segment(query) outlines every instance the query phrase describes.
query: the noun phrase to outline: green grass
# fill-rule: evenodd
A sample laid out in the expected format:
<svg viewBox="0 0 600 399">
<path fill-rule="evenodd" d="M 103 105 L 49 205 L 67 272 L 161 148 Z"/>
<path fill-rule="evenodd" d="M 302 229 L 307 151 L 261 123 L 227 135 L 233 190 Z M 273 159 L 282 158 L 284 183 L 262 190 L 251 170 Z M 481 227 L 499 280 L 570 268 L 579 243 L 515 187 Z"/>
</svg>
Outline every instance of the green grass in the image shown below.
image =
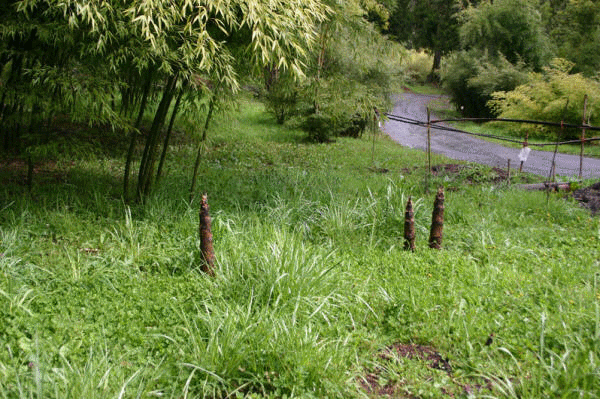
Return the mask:
<svg viewBox="0 0 600 399">
<path fill-rule="evenodd" d="M 433 95 L 441 95 L 445 94 L 444 90 L 441 87 L 429 84 L 423 84 L 407 83 L 403 86 L 407 89 L 412 92 L 420 94 Z"/>
<path fill-rule="evenodd" d="M 600 345 L 600 221 L 561 195 L 519 191 L 504 184 L 492 185 L 493 172 L 484 166 L 430 178 L 425 172 L 425 155 L 399 147 L 383 136 L 377 137 L 373 154 L 372 136 L 357 140 L 341 138 L 330 144 L 306 144 L 301 132 L 276 125 L 259 104 L 244 99 L 239 112 L 218 118 L 210 132 L 210 142 L 202 160 L 198 192 L 208 192 L 217 260 L 216 278 L 201 274 L 198 232 L 198 200 L 187 201 L 195 147 L 183 139 L 171 151 L 164 180 L 144 206 L 124 203 L 119 197 L 123 159 L 72 155 L 64 164 L 64 181 L 37 175 L 32 193 L 12 182 L 0 189 L 0 398 L 142 398 L 308 397 L 321 398 L 375 397 L 386 386 L 394 397 L 596 397 L 600 395 L 599 361 Z M 437 252 L 426 248 L 433 200 L 438 185 L 446 186 L 444 249 Z M 452 365 L 452 373 L 431 368 L 425 359 L 381 355 L 392 344 L 419 344 L 431 347 Z M 404 208 L 409 195 L 414 201 L 418 249 L 413 253 L 403 251 Z M 371 393 L 364 386 L 370 375 L 375 385 Z M 493 345 L 484 345 L 491 332 L 495 335 Z M 447 163 L 446 159 L 434 156 L 434 163 Z"/>
</svg>

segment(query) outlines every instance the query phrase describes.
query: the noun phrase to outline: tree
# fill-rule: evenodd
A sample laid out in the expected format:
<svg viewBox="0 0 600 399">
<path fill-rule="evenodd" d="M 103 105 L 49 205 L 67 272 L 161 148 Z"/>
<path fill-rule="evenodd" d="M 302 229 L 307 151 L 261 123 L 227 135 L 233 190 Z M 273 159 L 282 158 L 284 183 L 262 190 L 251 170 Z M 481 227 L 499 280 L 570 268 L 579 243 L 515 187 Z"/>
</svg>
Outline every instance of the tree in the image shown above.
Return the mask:
<svg viewBox="0 0 600 399">
<path fill-rule="evenodd" d="M 472 49 L 487 53 L 492 57 L 502 55 L 513 65 L 521 61 L 537 70 L 547 63 L 550 56 L 550 42 L 544 31 L 541 14 L 538 10 L 540 3 L 536 0 L 490 0 L 481 2 L 477 7 L 470 6 L 461 12 L 460 17 L 461 22 L 460 37 L 462 47 L 467 50 Z"/>
<path fill-rule="evenodd" d="M 550 42 L 544 31 L 541 15 L 537 10 L 538 0 L 488 0 L 480 2 L 477 6 L 468 5 L 458 16 L 462 24 L 459 31 L 461 40 L 462 51 L 456 53 L 448 62 L 442 76 L 442 80 L 451 93 L 455 104 L 465 115 L 486 117 L 491 116 L 492 111 L 487 105 L 494 91 L 510 91 L 527 81 L 529 70 L 539 70 L 545 65 L 550 54 Z"/>
<path fill-rule="evenodd" d="M 554 8 L 549 24 L 549 33 L 557 47 L 557 55 L 574 63 L 573 71 L 582 73 L 589 77 L 597 74 L 600 67 L 600 1 L 596 0 L 567 0 L 558 8 Z"/>
<path fill-rule="evenodd" d="M 0 34 L 0 134 L 4 150 L 18 153 L 35 142 L 33 135 L 43 123 L 47 123 L 56 115 L 68 114 L 73 121 L 118 125 L 123 121 L 112 107 L 113 95 L 119 86 L 118 80 L 103 67 L 97 52 L 91 51 L 87 45 L 100 46 L 96 41 L 97 25 L 85 18 L 78 22 L 78 28 L 74 29 L 74 22 L 69 20 L 69 9 L 44 1 L 5 1 L 0 7 L 0 17 L 3 22 Z M 105 3 L 95 7 L 98 18 L 103 19 L 110 7 Z M 82 14 L 88 13 L 89 7 L 83 7 Z M 28 140 L 23 136 L 28 133 Z"/>
<path fill-rule="evenodd" d="M 384 4 L 374 1 L 357 0 L 341 2 L 330 0 L 326 4 L 332 10 L 327 19 L 318 24 L 316 44 L 307 57 L 307 76 L 294 82 L 288 75 L 272 70 L 267 70 L 265 82 L 269 89 L 265 97 L 270 109 L 278 116 L 282 116 L 283 107 L 286 103 L 298 113 L 303 126 L 310 138 L 316 141 L 327 141 L 332 135 L 344 135 L 359 136 L 376 116 L 376 109 L 385 109 L 399 63 L 398 46 L 383 37 L 374 23 L 368 21 L 376 14 L 379 23 L 385 24 L 388 11 Z"/>
<path fill-rule="evenodd" d="M 458 0 L 398 0 L 397 5 L 390 18 L 388 33 L 398 41 L 405 43 L 408 48 L 418 49 L 423 48 L 431 50 L 434 56 L 429 80 L 437 80 L 437 74 L 440 67 L 442 56 L 454 50 L 459 48 L 459 22 L 457 18 L 457 13 L 462 7 L 462 2 Z"/>
</svg>

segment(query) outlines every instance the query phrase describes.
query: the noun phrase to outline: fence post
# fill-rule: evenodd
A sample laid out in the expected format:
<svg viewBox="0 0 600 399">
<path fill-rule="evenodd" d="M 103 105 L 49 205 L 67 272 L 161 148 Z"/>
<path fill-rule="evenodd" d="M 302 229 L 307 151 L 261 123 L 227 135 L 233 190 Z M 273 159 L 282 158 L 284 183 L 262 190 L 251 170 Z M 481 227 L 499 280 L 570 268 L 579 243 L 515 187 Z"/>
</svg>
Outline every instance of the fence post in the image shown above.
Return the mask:
<svg viewBox="0 0 600 399">
<path fill-rule="evenodd" d="M 523 149 L 528 146 L 528 139 L 529 131 L 526 132 L 525 141 L 523 143 Z M 521 173 L 523 168 L 524 162 L 526 161 L 522 160 L 521 160 L 519 169 L 519 173 Z"/>
<path fill-rule="evenodd" d="M 586 131 L 585 126 L 585 119 L 587 108 L 588 95 L 586 94 L 584 97 L 584 104 L 582 122 L 582 127 L 583 125 L 582 131 L 581 142 L 580 161 L 579 176 L 579 180 L 582 180 L 583 158 L 584 154 L 585 136 Z"/>
<path fill-rule="evenodd" d="M 428 169 L 430 175 L 432 173 L 431 166 L 431 135 L 430 114 L 430 109 L 431 108 L 427 107 L 427 149 Z"/>
<path fill-rule="evenodd" d="M 564 129 L 564 122 L 566 115 L 568 109 L 569 99 L 567 99 L 564 110 L 563 111 L 563 115 L 562 119 L 560 123 L 560 132 L 558 137 L 556 143 L 552 160 L 551 168 L 549 177 L 549 181 L 551 178 L 553 183 L 556 181 L 556 156 L 558 151 L 559 141 L 563 137 Z M 548 199 L 549 197 L 549 191 L 548 193 Z"/>
<path fill-rule="evenodd" d="M 415 236 L 416 238 L 414 223 L 414 214 L 412 200 L 410 196 L 407 202 L 405 214 L 404 235 L 405 242 L 404 243 L 404 249 L 409 250 L 413 252 L 415 251 Z"/>
</svg>

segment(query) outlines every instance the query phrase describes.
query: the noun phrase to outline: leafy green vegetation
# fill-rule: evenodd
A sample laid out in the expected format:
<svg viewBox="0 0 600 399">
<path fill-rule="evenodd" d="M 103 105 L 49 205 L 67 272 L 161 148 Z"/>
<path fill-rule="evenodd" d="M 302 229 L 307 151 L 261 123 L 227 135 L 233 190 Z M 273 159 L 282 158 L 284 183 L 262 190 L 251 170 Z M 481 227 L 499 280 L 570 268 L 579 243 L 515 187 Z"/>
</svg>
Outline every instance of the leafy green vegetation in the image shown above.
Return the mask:
<svg viewBox="0 0 600 399">
<path fill-rule="evenodd" d="M 382 23 L 386 21 L 387 15 L 377 2 L 351 1 L 341 2 L 327 1 L 332 11 L 329 19 L 318 26 L 316 44 L 308 53 L 305 77 L 294 79 L 276 67 L 267 69 L 264 74 L 265 88 L 263 98 L 268 108 L 281 124 L 290 119 L 304 129 L 311 140 L 318 142 L 325 142 L 338 135 L 356 137 L 362 135 L 366 126 L 378 117 L 378 110 L 384 110 L 390 107 L 390 95 L 399 91 L 402 83 L 401 74 L 405 48 L 381 35 L 376 26 L 365 18 L 366 13 L 377 14 Z"/>
<path fill-rule="evenodd" d="M 586 78 L 579 74 L 570 74 L 574 65 L 566 60 L 557 59 L 541 74 L 536 74 L 530 77 L 528 84 L 519 86 L 510 92 L 497 92 L 492 94 L 493 98 L 490 102 L 490 106 L 501 117 L 519 119 L 534 119 L 554 121 L 559 120 L 575 125 L 580 125 L 584 122 L 588 123 L 592 115 L 600 114 L 600 82 Z M 559 134 L 558 129 L 551 129 L 540 127 L 534 129 L 528 128 L 529 136 L 555 136 Z M 581 130 L 571 129 L 563 133 L 562 140 L 581 138 Z M 524 129 L 515 129 L 523 134 Z"/>
<path fill-rule="evenodd" d="M 328 144 L 307 144 L 302 131 L 282 128 L 263 106 L 244 98 L 237 114 L 216 115 L 199 167 L 198 189 L 209 194 L 217 262 L 215 279 L 200 273 L 197 199 L 187 200 L 196 147 L 175 125 L 176 140 L 172 142 L 162 183 L 143 205 L 122 202 L 120 183 L 126 154 L 75 148 L 55 163 L 38 162 L 31 192 L 21 183 L 25 168 L 16 163 L 4 163 L 1 170 L 0 211 L 0 398 L 212 397 L 376 397 L 385 389 L 397 396 L 439 397 L 451 393 L 458 397 L 593 397 L 599 394 L 600 312 L 599 260 L 600 220 L 561 195 L 519 191 L 495 180 L 494 172 L 484 166 L 428 177 L 425 155 L 398 146 L 385 137 L 339 138 Z M 447 187 L 443 251 L 429 250 L 426 242 L 434 194 L 440 185 Z M 404 208 L 409 195 L 414 201 L 417 247 L 414 253 L 402 251 Z M 436 354 L 451 367 L 431 368 L 431 361 L 394 350 L 404 346 Z M 194 126 L 194 116 L 189 112 L 181 125 Z M 434 156 L 434 165 L 448 160 Z"/>
<path fill-rule="evenodd" d="M 131 136 L 123 179 L 123 195 L 127 200 L 134 148 L 139 137 L 144 141 L 137 177 L 136 199 L 140 201 L 148 196 L 153 186 L 160 179 L 162 160 L 168 146 L 172 124 L 177 117 L 182 99 L 191 107 L 209 98 L 212 105 L 230 102 L 239 87 L 239 73 L 248 74 L 274 65 L 296 77 L 303 75 L 306 53 L 316 40 L 315 26 L 325 21 L 332 10 L 320 0 L 205 2 L 185 0 L 170 2 L 159 0 L 127 2 L 108 2 L 32 0 L 11 0 L 0 5 L 0 17 L 4 21 L 0 33 L 0 143 L 4 152 L 20 153 L 37 145 L 42 127 L 52 126 L 56 116 L 67 116 L 71 121 L 108 126 Z M 156 104 L 150 124 L 142 135 L 140 131 L 148 104 Z"/>
<path fill-rule="evenodd" d="M 441 30 L 445 38 L 459 36 L 448 50 L 444 62 L 440 63 L 439 73 L 441 81 L 450 93 L 455 107 L 468 117 L 490 117 L 505 113 L 513 100 L 536 116 L 531 119 L 542 120 L 551 117 L 551 121 L 559 122 L 561 119 L 558 109 L 564 108 L 564 100 L 571 96 L 573 105 L 582 103 L 585 94 L 592 97 L 598 82 L 598 19 L 600 4 L 597 0 L 589 1 L 553 0 L 424 1 L 421 11 L 430 31 L 438 32 L 421 38 L 422 29 L 415 29 L 408 21 L 417 13 L 413 1 L 408 9 L 411 17 L 404 19 L 406 0 L 396 0 L 399 6 L 391 18 L 397 24 L 391 31 L 400 31 L 398 38 L 415 36 L 420 37 L 419 45 L 432 51 L 436 57 L 441 50 L 438 37 Z M 560 58 L 563 65 L 569 64 L 569 69 L 577 74 L 570 76 L 567 71 L 563 75 L 541 78 L 538 73 L 556 68 L 556 59 Z M 453 17 L 439 17 L 443 14 L 441 5 L 452 5 Z M 495 92 L 509 93 L 503 97 L 494 96 Z M 563 100 L 562 108 L 555 105 Z M 414 45 L 409 39 L 407 46 Z M 546 87 L 539 80 L 545 80 Z"/>
</svg>

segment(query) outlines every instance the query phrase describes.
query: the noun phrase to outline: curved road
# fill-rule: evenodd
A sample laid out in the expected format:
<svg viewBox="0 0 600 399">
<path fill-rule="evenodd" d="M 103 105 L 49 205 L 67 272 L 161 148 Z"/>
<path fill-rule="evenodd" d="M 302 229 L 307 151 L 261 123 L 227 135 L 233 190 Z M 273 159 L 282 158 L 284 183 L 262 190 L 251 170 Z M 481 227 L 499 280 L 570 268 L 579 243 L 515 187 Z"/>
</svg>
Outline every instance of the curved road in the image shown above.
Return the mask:
<svg viewBox="0 0 600 399">
<path fill-rule="evenodd" d="M 431 144 L 432 152 L 444 155 L 452 159 L 461 160 L 502 168 L 506 168 L 508 159 L 511 159 L 511 168 L 519 168 L 520 162 L 518 155 L 521 149 L 503 147 L 502 145 L 482 140 L 470 135 L 440 130 L 431 129 Z M 427 131 L 425 127 L 389 120 L 384 125 L 383 130 L 395 141 L 405 146 L 426 151 Z M 427 118 L 426 106 L 431 100 L 441 97 L 409 93 L 405 93 L 394 98 L 395 106 L 391 114 L 426 122 Z M 543 176 L 549 176 L 553 156 L 553 152 L 532 150 L 523 166 L 523 171 Z M 556 176 L 563 176 L 578 177 L 580 161 L 578 156 L 557 153 L 556 158 Z M 584 158 L 583 165 L 583 178 L 600 177 L 600 159 L 590 158 Z"/>
</svg>

